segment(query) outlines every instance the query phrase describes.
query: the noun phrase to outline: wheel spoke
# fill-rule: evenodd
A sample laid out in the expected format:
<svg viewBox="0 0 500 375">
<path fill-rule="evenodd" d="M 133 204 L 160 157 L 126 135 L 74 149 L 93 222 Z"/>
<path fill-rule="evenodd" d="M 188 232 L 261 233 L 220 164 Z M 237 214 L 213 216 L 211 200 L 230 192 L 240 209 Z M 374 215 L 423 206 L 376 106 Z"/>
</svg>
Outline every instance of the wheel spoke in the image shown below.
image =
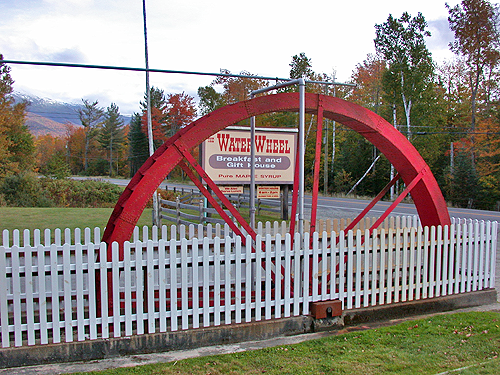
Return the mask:
<svg viewBox="0 0 500 375">
<path fill-rule="evenodd" d="M 400 178 L 400 176 L 398 172 L 396 175 L 384 188 L 365 208 L 346 228 L 345 231 L 348 231 L 354 228 L 366 215 L 383 197 L 390 189 Z"/>
<path fill-rule="evenodd" d="M 426 169 L 424 169 L 418 174 L 398 197 L 389 207 L 384 213 L 384 214 L 380 216 L 370 229 L 370 232 L 377 228 L 388 216 L 397 206 L 411 191 L 419 181 L 421 181 Z"/>
<path fill-rule="evenodd" d="M 180 146 L 176 143 L 175 145 L 183 155 L 188 162 L 197 172 L 221 201 L 247 233 L 251 235 L 255 241 L 256 234 L 254 230 L 225 196 L 218 187 L 203 169 L 192 155 L 181 145 Z M 244 241 L 244 237 L 241 232 L 234 223 L 207 191 L 206 197 L 210 196 L 211 203 L 215 207 L 219 206 L 218 212 L 222 217 L 224 214 L 224 219 L 242 238 Z M 194 177 L 193 182 L 197 180 L 187 166 L 186 167 L 185 173 L 188 169 Z M 212 202 L 216 202 L 215 206 Z"/>
<path fill-rule="evenodd" d="M 315 233 L 316 225 L 317 208 L 318 202 L 319 180 L 320 167 L 321 155 L 321 151 L 323 120 L 323 108 L 321 105 L 318 107 L 317 124 L 317 130 L 316 145 L 314 167 L 313 189 L 312 194 L 312 199 L 311 216 L 310 225 L 311 233 Z M 311 240 L 312 242 L 312 235 Z"/>
</svg>

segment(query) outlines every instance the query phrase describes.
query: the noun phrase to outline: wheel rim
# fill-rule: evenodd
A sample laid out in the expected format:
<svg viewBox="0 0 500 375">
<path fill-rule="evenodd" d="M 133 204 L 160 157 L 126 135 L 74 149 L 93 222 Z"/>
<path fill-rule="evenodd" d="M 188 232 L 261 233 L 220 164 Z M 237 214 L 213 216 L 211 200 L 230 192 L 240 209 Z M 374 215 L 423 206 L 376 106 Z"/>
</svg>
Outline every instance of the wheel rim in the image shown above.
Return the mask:
<svg viewBox="0 0 500 375">
<path fill-rule="evenodd" d="M 197 120 L 179 131 L 165 142 L 144 164 L 134 176 L 119 199 L 109 219 L 102 239 L 109 244 L 115 241 L 121 243 L 130 239 L 136 224 L 151 196 L 172 169 L 178 165 L 185 166 L 185 160 L 191 162 L 193 158 L 190 151 L 214 134 L 227 127 L 250 117 L 273 112 L 299 112 L 299 93 L 282 93 L 259 97 L 223 107 Z M 389 123 L 376 114 L 358 105 L 341 99 L 318 94 L 306 94 L 305 103 L 305 112 L 315 114 L 321 113 L 324 117 L 341 123 L 363 136 L 383 153 L 396 170 L 406 185 L 410 188 L 413 200 L 423 226 L 450 225 L 450 220 L 446 204 L 439 187 L 428 166 L 413 145 Z"/>
</svg>

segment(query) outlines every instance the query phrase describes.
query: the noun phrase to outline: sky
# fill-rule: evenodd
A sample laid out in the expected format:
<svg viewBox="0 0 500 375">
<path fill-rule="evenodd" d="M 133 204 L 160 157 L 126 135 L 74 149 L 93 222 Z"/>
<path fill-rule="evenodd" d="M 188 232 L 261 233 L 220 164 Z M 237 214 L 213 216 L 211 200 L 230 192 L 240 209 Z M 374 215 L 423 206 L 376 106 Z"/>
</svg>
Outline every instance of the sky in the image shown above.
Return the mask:
<svg viewBox="0 0 500 375">
<path fill-rule="evenodd" d="M 432 36 L 427 39 L 427 45 L 437 63 L 453 57 L 447 44 L 454 38 L 448 27 L 445 0 L 365 0 L 349 1 L 327 0 L 254 0 L 250 1 L 224 0 L 146 0 L 149 60 L 149 68 L 216 73 L 225 68 L 233 73 L 248 72 L 256 75 L 285 78 L 289 76 L 291 57 L 303 52 L 311 59 L 312 69 L 317 73 L 335 74 L 338 82 L 348 81 L 354 68 L 374 52 L 375 25 L 385 22 L 390 13 L 398 19 L 405 11 L 415 17 L 420 11 L 427 20 Z M 0 52 L 6 60 L 58 62 L 145 68 L 144 30 L 142 0 L 0 0 Z M 145 92 L 145 73 L 59 67 L 43 67 L 11 65 L 11 75 L 14 80 L 14 90 L 45 98 L 79 104 L 82 99 L 97 100 L 103 108 L 115 102 L 123 115 L 138 112 Z M 172 94 L 184 92 L 196 98 L 197 87 L 209 85 L 213 77 L 157 73 L 150 73 L 150 84 Z M 454 7 L 459 1 L 449 0 L 448 4 Z"/>
</svg>

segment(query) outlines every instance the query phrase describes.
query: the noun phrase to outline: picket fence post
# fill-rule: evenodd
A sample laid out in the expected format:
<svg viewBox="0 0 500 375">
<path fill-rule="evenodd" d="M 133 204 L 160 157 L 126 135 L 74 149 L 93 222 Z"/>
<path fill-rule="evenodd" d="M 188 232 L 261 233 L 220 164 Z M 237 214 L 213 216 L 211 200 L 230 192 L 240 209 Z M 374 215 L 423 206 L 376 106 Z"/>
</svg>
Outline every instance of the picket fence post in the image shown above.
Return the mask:
<svg viewBox="0 0 500 375">
<path fill-rule="evenodd" d="M 417 300 L 494 288 L 498 222 L 455 220 L 449 227 L 407 227 L 418 223 L 413 216 L 388 220 L 390 226 L 369 232 L 370 219 L 353 231 L 332 231 L 338 224 L 326 221 L 317 226 L 331 231 L 289 235 L 284 222 L 263 224 L 255 241 L 248 234 L 244 241 L 226 226 L 208 226 L 207 236 L 196 238 L 205 231 L 203 226 L 176 226 L 156 228 L 136 228 L 132 242 L 123 243 L 123 259 L 119 258 L 119 244 L 112 243 L 111 259 L 107 259 L 107 244 L 90 242 L 100 237 L 99 231 L 62 230 L 42 231 L 3 231 L 0 249 L 0 332 L 1 348 L 51 344 L 138 335 L 273 319 L 308 314 L 310 302 L 340 299 L 344 309 L 350 309 Z"/>
</svg>

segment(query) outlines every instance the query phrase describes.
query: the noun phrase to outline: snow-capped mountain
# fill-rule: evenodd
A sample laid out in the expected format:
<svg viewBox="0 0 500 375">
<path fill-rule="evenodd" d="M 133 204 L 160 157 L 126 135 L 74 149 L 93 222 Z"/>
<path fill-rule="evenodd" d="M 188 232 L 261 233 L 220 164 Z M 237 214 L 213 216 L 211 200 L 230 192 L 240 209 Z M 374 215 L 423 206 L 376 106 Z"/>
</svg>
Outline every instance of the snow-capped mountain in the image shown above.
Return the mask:
<svg viewBox="0 0 500 375">
<path fill-rule="evenodd" d="M 63 124 L 70 123 L 74 125 L 81 126 L 78 114 L 78 110 L 83 107 L 78 104 L 73 104 L 61 102 L 46 98 L 42 98 L 35 96 L 14 91 L 13 96 L 16 102 L 26 101 L 28 103 L 27 112 L 50 119 L 51 120 Z"/>
<path fill-rule="evenodd" d="M 24 102 L 28 103 L 26 110 L 27 110 L 26 124 L 33 135 L 37 136 L 46 134 L 50 134 L 57 137 L 66 135 L 68 125 L 81 126 L 78 110 L 83 108 L 83 105 L 71 103 L 61 102 L 46 98 L 41 98 L 30 94 L 22 93 L 16 91 L 12 94 L 16 103 L 25 101 Z M 125 125 L 130 122 L 130 116 L 122 116 Z"/>
</svg>

